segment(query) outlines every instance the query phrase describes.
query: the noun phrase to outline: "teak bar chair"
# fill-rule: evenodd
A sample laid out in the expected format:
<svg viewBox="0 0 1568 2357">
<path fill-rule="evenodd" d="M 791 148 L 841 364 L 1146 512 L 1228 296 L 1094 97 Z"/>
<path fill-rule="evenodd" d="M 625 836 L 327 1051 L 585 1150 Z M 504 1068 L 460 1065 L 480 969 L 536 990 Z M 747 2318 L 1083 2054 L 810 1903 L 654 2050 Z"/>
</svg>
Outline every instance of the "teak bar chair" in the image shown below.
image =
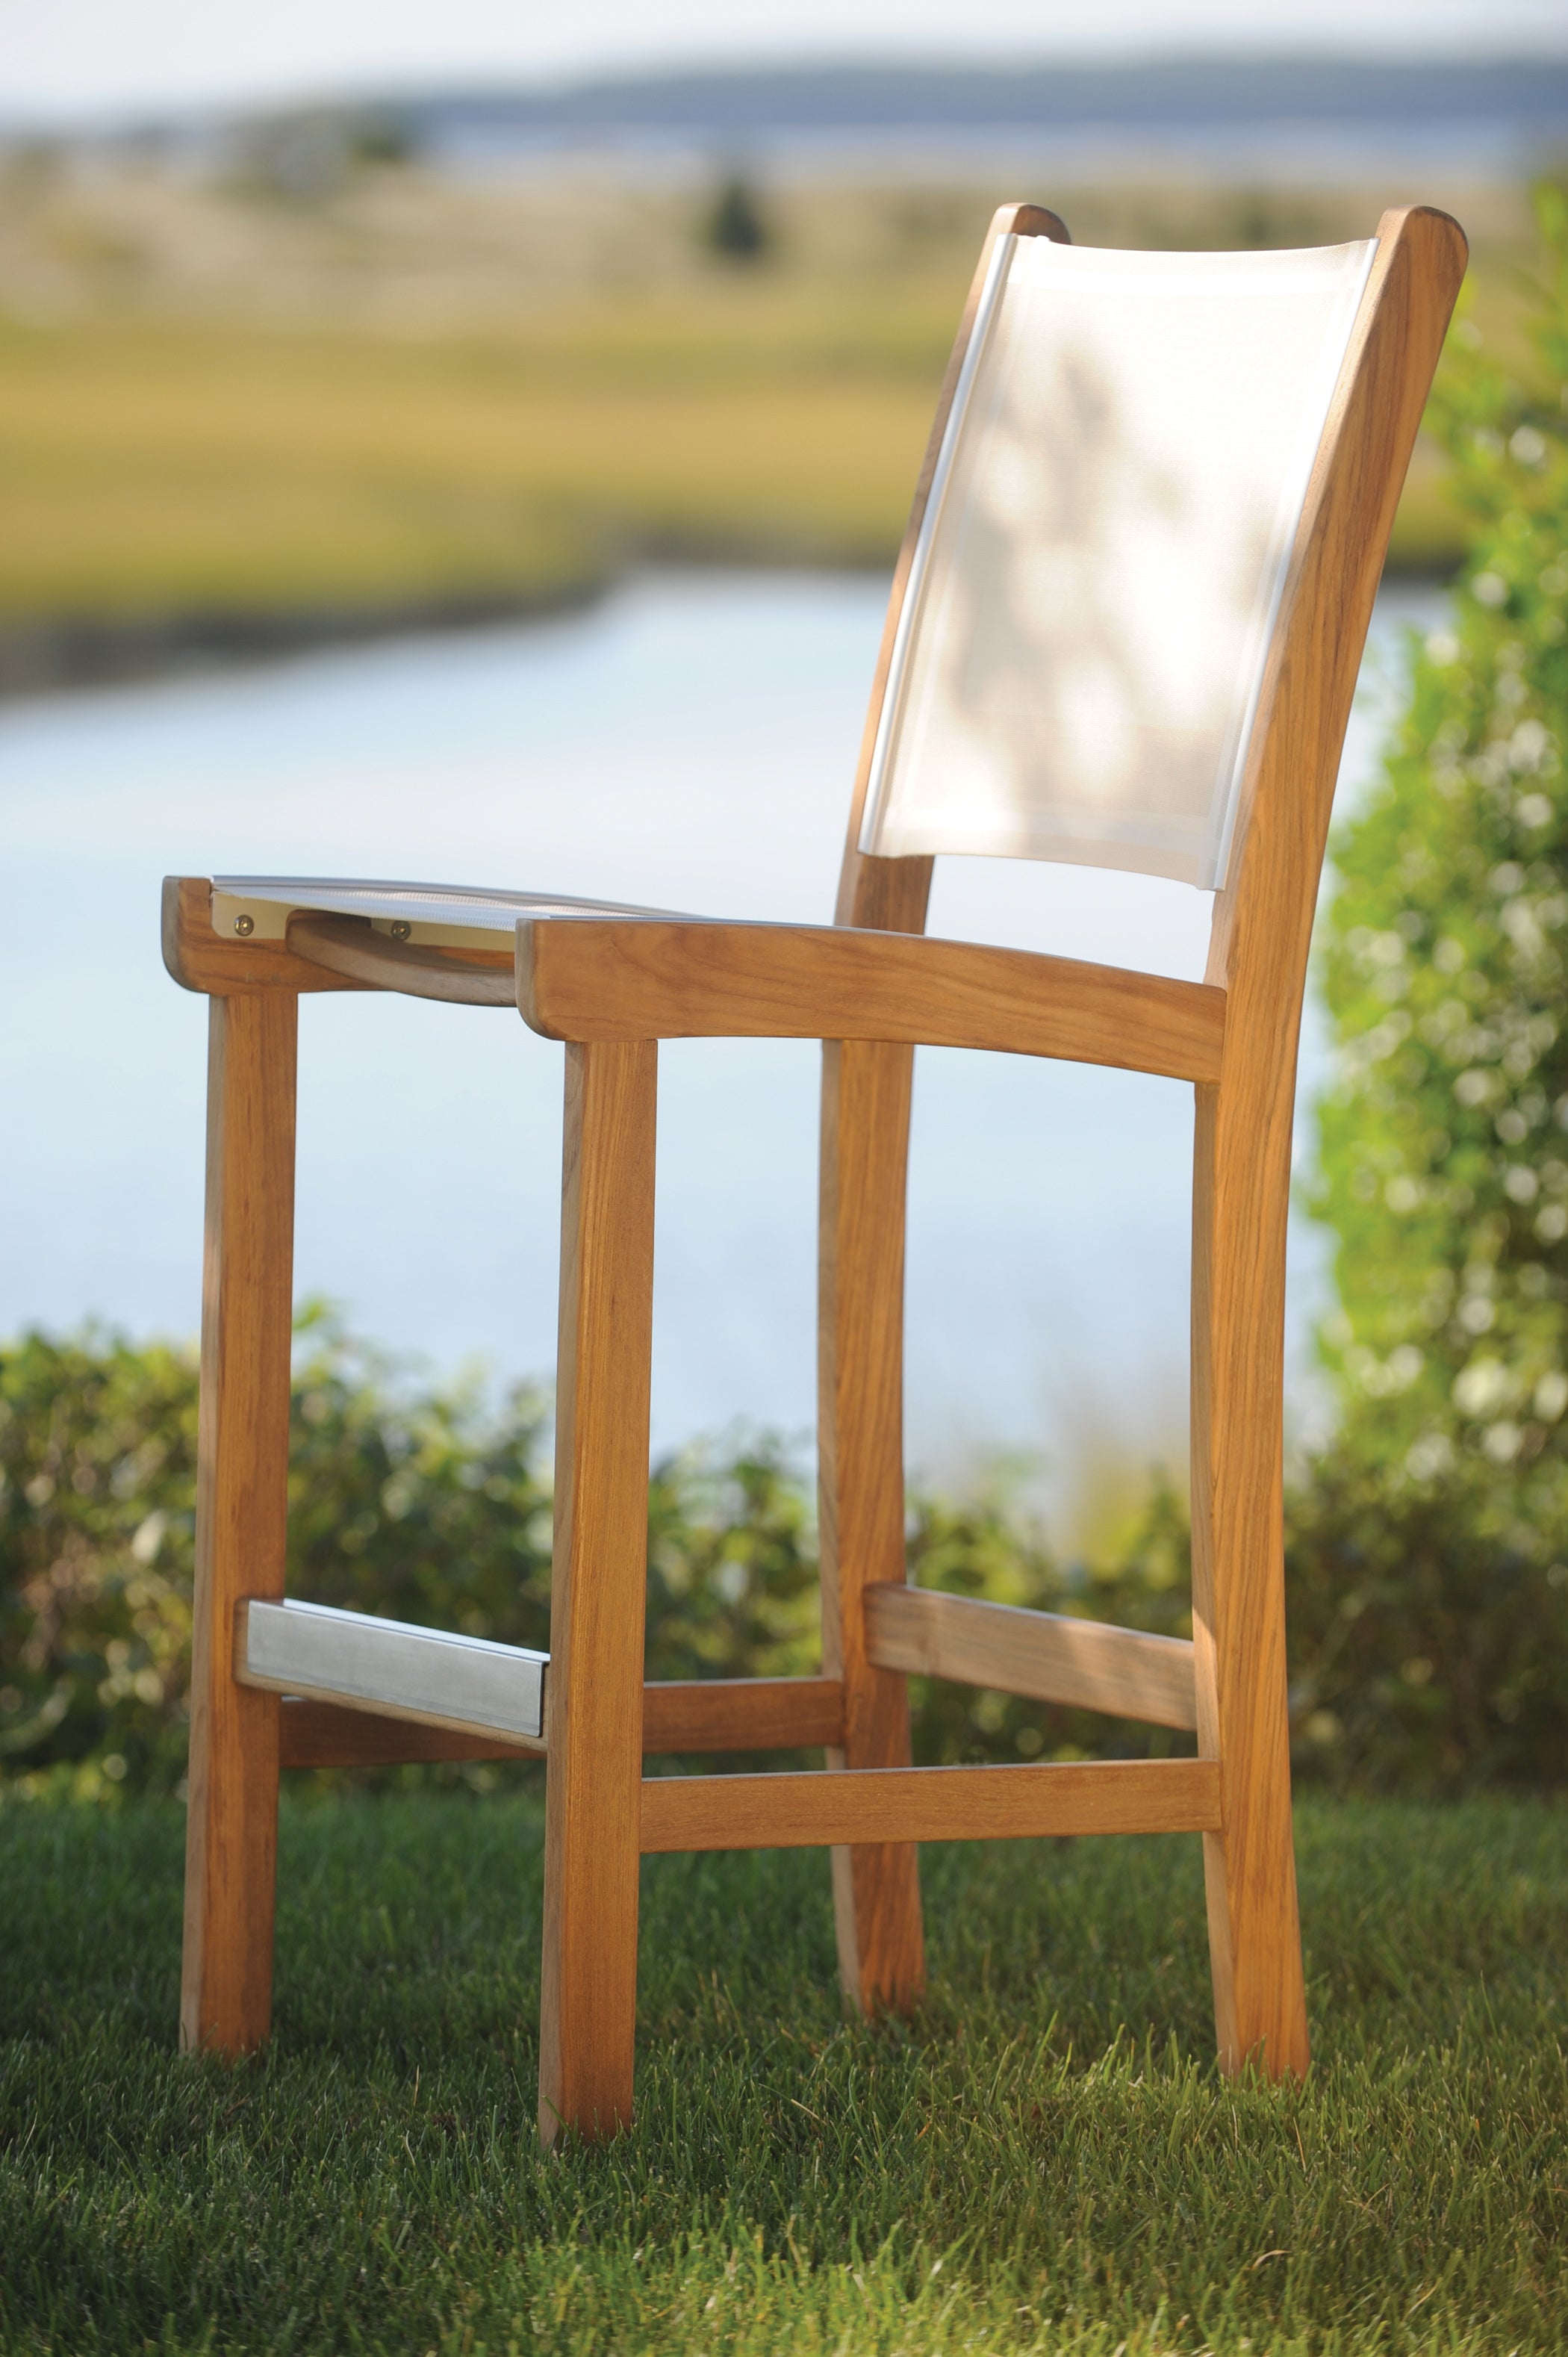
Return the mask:
<svg viewBox="0 0 1568 2357">
<path fill-rule="evenodd" d="M 1292 253 L 1152 254 L 1074 249 L 1054 214 L 1021 205 L 995 216 L 953 352 L 895 580 L 859 770 L 834 926 L 733 924 L 446 888 L 230 877 L 170 879 L 165 953 L 175 978 L 212 999 L 183 2035 L 188 2046 L 242 2053 L 268 2034 L 279 1767 L 545 1753 L 548 1760 L 540 2130 L 609 2134 L 631 2115 L 639 1854 L 781 1845 L 830 1846 L 843 1981 L 861 2007 L 910 2008 L 924 1983 L 916 1844 L 940 1839 L 1171 1830 L 1203 1835 L 1219 2061 L 1299 2075 L 1308 2060 L 1290 1811 L 1282 1571 L 1282 1388 L 1284 1252 L 1296 1046 L 1310 931 L 1342 738 L 1396 503 L 1466 253 L 1456 225 L 1431 210 L 1390 211 L 1367 242 Z M 301 993 L 375 988 L 510 1008 L 566 1050 L 553 1626 L 548 1658 L 285 1599 L 296 1012 Z M 1192 1340 L 1193 1642 L 1187 1643 L 926 1592 L 907 1584 L 901 1384 L 904 1204 L 913 1050 L 921 1042 L 1079 1060 L 1185 1079 L 1196 1086 Z M 822 1039 L 820 1417 L 822 1674 L 796 1680 L 643 1684 L 657 1040 L 702 1034 Z M 923 935 L 934 854 L 1004 854 L 1141 870 L 1213 891 L 1212 949 L 1201 985 Z M 913 1672 L 1196 1730 L 1196 1758 L 913 1769 L 906 1685 Z M 822 1745 L 821 1772 L 642 1778 L 642 1756 Z"/>
</svg>

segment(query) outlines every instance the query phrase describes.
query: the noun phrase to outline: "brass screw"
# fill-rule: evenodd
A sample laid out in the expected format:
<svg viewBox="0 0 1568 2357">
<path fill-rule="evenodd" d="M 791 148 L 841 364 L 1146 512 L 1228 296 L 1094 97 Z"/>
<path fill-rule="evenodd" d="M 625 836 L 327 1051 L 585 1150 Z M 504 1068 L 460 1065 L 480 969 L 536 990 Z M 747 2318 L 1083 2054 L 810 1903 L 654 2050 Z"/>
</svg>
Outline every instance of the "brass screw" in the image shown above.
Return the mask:
<svg viewBox="0 0 1568 2357">
<path fill-rule="evenodd" d="M 412 927 L 408 920 L 394 920 L 390 924 L 389 931 L 392 938 L 399 942 L 405 941 L 410 937 Z"/>
<path fill-rule="evenodd" d="M 234 919 L 234 932 L 241 937 L 250 937 L 254 931 L 254 918 L 247 913 L 242 913 Z"/>
</svg>

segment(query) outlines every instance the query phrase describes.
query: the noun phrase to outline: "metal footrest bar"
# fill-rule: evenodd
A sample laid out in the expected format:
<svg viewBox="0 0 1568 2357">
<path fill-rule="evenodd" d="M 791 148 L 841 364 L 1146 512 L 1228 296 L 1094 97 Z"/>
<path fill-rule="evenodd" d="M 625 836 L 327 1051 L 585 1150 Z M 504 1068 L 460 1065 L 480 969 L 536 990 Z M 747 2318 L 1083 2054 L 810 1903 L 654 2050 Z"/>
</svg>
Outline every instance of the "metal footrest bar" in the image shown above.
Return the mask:
<svg viewBox="0 0 1568 2357">
<path fill-rule="evenodd" d="M 236 1613 L 233 1674 L 239 1684 L 476 1737 L 489 1736 L 522 1749 L 545 1750 L 548 1741 L 548 1654 L 299 1601 L 242 1600 Z"/>
</svg>

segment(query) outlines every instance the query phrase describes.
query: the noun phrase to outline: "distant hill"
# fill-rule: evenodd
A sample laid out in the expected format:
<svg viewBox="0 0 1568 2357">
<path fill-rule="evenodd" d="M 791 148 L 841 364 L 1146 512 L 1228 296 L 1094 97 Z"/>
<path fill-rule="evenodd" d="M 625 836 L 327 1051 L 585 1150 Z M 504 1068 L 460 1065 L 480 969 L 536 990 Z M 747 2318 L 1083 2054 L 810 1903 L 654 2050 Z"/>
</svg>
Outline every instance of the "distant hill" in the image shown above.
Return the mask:
<svg viewBox="0 0 1568 2357">
<path fill-rule="evenodd" d="M 1500 59 L 1348 59 L 1311 56 L 1229 59 L 1185 57 L 1113 64 L 843 65 L 714 70 L 586 81 L 557 88 L 458 91 L 394 102 L 392 109 L 415 136 L 438 145 L 476 138 L 532 145 L 674 140 L 717 145 L 907 134 L 1129 132 L 1189 134 L 1208 128 L 1232 135 L 1277 122 L 1353 135 L 1396 127 L 1419 135 L 1453 127 L 1539 147 L 1568 142 L 1568 55 Z"/>
</svg>

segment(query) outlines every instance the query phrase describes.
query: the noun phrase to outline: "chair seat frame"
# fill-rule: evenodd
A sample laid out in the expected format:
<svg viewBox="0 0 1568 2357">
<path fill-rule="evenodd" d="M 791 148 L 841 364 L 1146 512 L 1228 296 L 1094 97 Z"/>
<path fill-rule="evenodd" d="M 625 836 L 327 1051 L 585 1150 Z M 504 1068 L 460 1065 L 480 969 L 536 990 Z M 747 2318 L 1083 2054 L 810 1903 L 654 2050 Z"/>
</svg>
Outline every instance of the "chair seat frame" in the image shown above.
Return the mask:
<svg viewBox="0 0 1568 2357">
<path fill-rule="evenodd" d="M 960 329 L 896 578 L 851 815 L 835 925 L 822 929 L 575 914 L 523 920 L 492 950 L 421 951 L 353 918 L 302 912 L 282 940 L 226 938 L 214 930 L 210 878 L 172 878 L 165 892 L 165 957 L 177 981 L 210 997 L 207 1194 L 182 2040 L 190 2048 L 245 2053 L 269 2034 L 280 1768 L 547 1753 L 540 2134 L 609 2135 L 632 2115 L 639 1860 L 647 1852 L 800 1845 L 830 1846 L 842 1979 L 865 2011 L 914 2007 L 926 1980 L 916 1844 L 923 1840 L 1167 1830 L 1202 1836 L 1219 2065 L 1300 2076 L 1309 2057 L 1291 1823 L 1283 1566 L 1283 1265 L 1297 1041 L 1313 913 L 1344 731 L 1395 508 L 1466 254 L 1447 216 L 1415 208 L 1388 214 L 1320 447 L 1262 683 L 1230 878 L 1217 897 L 1207 978 L 1197 985 L 925 936 L 931 860 L 867 856 L 857 848 L 865 789 L 901 599 L 977 297 Z M 248 1609 L 285 1602 L 297 1004 L 302 995 L 380 988 L 517 1008 L 536 1032 L 566 1044 L 553 1598 L 547 1711 L 535 1738 L 359 1686 L 251 1668 Z M 1192 1290 L 1192 1644 L 917 1591 L 907 1585 L 902 1413 L 904 1216 L 915 1044 L 994 1049 L 1177 1076 L 1196 1088 Z M 814 1037 L 823 1042 L 819 1312 L 822 1674 L 790 1680 L 647 1685 L 643 1673 L 658 1040 L 686 1036 Z M 908 1676 L 938 1675 L 1197 1730 L 1195 1759 L 916 1769 L 910 1763 Z M 644 1755 L 825 1746 L 821 1772 L 644 1777 Z M 1007 207 L 990 235 L 1066 235 L 1041 208 Z M 308 1651 L 308 1638 L 276 1613 L 255 1625 Z"/>
</svg>

